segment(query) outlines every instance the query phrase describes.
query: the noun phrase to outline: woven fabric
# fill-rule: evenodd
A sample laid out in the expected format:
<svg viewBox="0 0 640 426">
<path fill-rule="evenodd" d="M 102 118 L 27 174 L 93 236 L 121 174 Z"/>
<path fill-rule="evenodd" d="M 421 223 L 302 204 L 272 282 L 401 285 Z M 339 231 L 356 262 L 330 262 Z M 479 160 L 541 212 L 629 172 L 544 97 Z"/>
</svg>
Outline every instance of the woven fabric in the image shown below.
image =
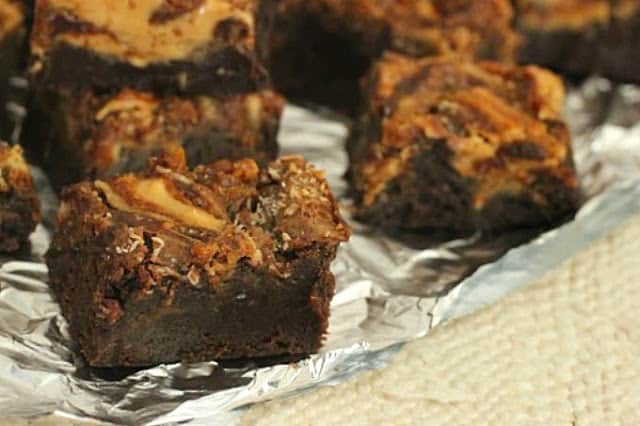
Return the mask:
<svg viewBox="0 0 640 426">
<path fill-rule="evenodd" d="M 322 388 L 293 399 L 272 402 L 252 407 L 242 418 L 243 425 L 414 425 L 598 425 L 640 426 L 640 261 L 640 217 L 637 217 L 547 275 L 538 282 L 486 309 L 438 328 L 425 338 L 407 345 L 386 369 L 364 374 L 342 385 Z"/>
</svg>

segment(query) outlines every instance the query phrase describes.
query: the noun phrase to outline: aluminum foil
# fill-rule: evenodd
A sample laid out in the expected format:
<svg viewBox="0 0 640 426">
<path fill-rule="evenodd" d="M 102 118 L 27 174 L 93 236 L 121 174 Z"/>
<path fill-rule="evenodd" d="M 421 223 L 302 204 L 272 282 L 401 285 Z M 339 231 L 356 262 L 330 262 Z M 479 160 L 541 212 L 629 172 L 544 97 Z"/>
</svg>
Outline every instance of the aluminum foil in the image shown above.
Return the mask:
<svg viewBox="0 0 640 426">
<path fill-rule="evenodd" d="M 96 370 L 85 365 L 67 331 L 67 325 L 47 288 L 46 266 L 41 262 L 49 241 L 49 227 L 40 226 L 32 237 L 32 250 L 20 258 L 4 259 L 0 269 L 0 415 L 32 417 L 50 413 L 127 424 L 233 424 L 245 405 L 309 389 L 314 386 L 337 383 L 361 370 L 382 367 L 404 342 L 421 337 L 448 320 L 472 312 L 531 282 L 640 210 L 640 87 L 614 86 L 606 80 L 593 78 L 568 93 L 567 114 L 574 136 L 576 161 L 587 201 L 574 221 L 542 235 L 534 231 L 513 232 L 488 240 L 481 235 L 447 242 L 429 235 L 406 234 L 389 237 L 352 221 L 355 231 L 352 240 L 341 248 L 333 268 L 339 286 L 334 299 L 328 339 L 322 352 L 298 363 L 279 365 L 223 365 L 213 362 L 191 365 L 173 364 L 142 370 Z M 290 106 L 285 112 L 281 141 L 285 153 L 297 152 L 326 170 L 332 187 L 343 203 L 345 216 L 349 218 L 349 200 L 344 197 L 346 186 L 343 176 L 348 164 L 343 147 L 348 128 L 341 121 Z M 44 176 L 37 175 L 49 217 L 55 210 L 55 197 L 48 188 Z"/>
</svg>

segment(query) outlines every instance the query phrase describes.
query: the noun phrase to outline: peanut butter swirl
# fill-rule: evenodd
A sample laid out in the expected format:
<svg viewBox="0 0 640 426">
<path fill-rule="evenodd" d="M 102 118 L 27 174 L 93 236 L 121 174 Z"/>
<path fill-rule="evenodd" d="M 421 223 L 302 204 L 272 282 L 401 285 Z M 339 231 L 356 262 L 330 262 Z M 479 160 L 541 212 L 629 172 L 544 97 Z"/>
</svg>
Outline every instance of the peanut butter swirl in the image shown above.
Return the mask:
<svg viewBox="0 0 640 426">
<path fill-rule="evenodd" d="M 137 67 L 144 67 L 155 62 L 163 62 L 188 58 L 203 50 L 238 43 L 250 49 L 254 46 L 253 2 L 244 0 L 138 0 L 134 1 L 112 0 L 89 1 L 85 0 L 44 0 L 38 2 L 36 13 L 36 29 L 32 43 L 32 52 L 37 56 L 43 56 L 54 43 L 63 43 L 122 59 Z M 235 28 L 232 38 L 226 29 L 231 27 Z"/>
<path fill-rule="evenodd" d="M 261 150 L 266 127 L 272 118 L 278 116 L 285 102 L 279 95 L 267 90 L 223 98 L 199 97 L 158 96 L 148 92 L 125 89 L 113 95 L 97 96 L 91 91 L 82 91 L 80 95 L 65 101 L 63 106 L 69 132 L 68 141 L 75 146 L 69 149 L 82 153 L 85 175 L 101 177 L 112 175 L 115 165 L 125 161 L 130 152 L 158 152 L 182 145 L 191 138 L 203 138 L 215 131 L 237 141 L 237 149 L 244 149 L 248 156 L 251 150 Z"/>
<path fill-rule="evenodd" d="M 161 178 L 135 179 L 128 175 L 108 183 L 96 180 L 95 185 L 104 195 L 108 204 L 113 208 L 125 212 L 138 214 L 164 221 L 175 221 L 188 226 L 218 232 L 222 231 L 227 223 L 226 218 L 218 218 L 202 209 L 195 206 L 185 199 L 171 179 Z"/>
<path fill-rule="evenodd" d="M 156 270 L 171 271 L 197 285 L 201 276 L 206 276 L 209 283 L 222 282 L 243 260 L 257 269 L 266 265 L 284 276 L 288 274 L 286 261 L 277 260 L 285 253 L 320 244 L 333 247 L 349 238 L 350 230 L 342 220 L 323 174 L 299 157 L 284 157 L 261 170 L 253 160 L 242 160 L 234 163 L 226 160 L 189 170 L 185 165 L 184 152 L 179 149 L 154 161 L 149 171 L 143 174 L 127 174 L 111 179 L 79 184 L 65 191 L 58 217 L 59 227 L 83 227 L 83 234 L 119 235 L 114 255 L 126 255 L 132 259 L 148 259 L 153 265 L 140 272 L 140 281 L 153 285 L 154 279 L 144 277 Z M 71 212 L 84 212 L 81 218 Z"/>
<path fill-rule="evenodd" d="M 580 30 L 595 25 L 607 25 L 611 15 L 612 0 L 516 0 L 515 3 L 519 11 L 519 17 L 520 23 L 523 27 L 538 30 Z"/>
<path fill-rule="evenodd" d="M 377 130 L 368 135 L 366 158 L 356 166 L 356 175 L 363 195 L 362 204 L 366 208 L 378 202 L 388 185 L 403 172 L 410 169 L 412 159 L 429 147 L 429 141 L 441 141 L 451 154 L 450 163 L 459 175 L 473 183 L 472 208 L 482 210 L 493 197 L 499 194 L 527 193 L 531 184 L 541 171 L 572 189 L 578 186 L 572 162 L 568 131 L 561 120 L 563 101 L 563 85 L 559 78 L 547 71 L 536 67 L 515 67 L 493 63 L 463 63 L 447 58 L 414 60 L 390 53 L 375 67 L 369 82 L 371 95 L 368 119 Z M 531 191 L 531 198 L 543 205 L 546 201 L 542 194 Z"/>
</svg>

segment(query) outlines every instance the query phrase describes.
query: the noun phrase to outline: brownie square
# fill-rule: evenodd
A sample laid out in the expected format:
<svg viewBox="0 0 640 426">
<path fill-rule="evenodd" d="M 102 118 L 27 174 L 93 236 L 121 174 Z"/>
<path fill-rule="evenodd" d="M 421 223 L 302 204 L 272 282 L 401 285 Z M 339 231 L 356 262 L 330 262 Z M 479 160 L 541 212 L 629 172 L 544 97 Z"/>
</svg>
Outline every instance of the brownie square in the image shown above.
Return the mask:
<svg viewBox="0 0 640 426">
<path fill-rule="evenodd" d="M 517 12 L 517 25 L 526 40 L 520 52 L 520 62 L 526 64 L 539 64 L 573 76 L 584 76 L 596 71 L 599 65 L 599 45 L 601 37 L 608 28 L 611 16 L 610 0 L 515 0 Z"/>
<path fill-rule="evenodd" d="M 10 103 L 17 100 L 10 79 L 22 75 L 26 62 L 26 39 L 27 27 L 24 7 L 19 0 L 0 0 L 0 138 L 6 140 L 13 140 L 15 130 L 22 117 L 19 111 L 11 107 Z"/>
<path fill-rule="evenodd" d="M 18 146 L 12 146 L 0 141 L 0 252 L 14 252 L 28 247 L 28 239 L 41 219 L 40 202 L 36 195 L 30 170 L 22 155 L 22 149 Z"/>
<path fill-rule="evenodd" d="M 268 66 L 277 89 L 295 101 L 312 102 L 352 113 L 359 105 L 360 95 L 358 81 L 368 70 L 372 61 L 387 49 L 418 57 L 449 54 L 478 59 L 493 59 L 508 62 L 514 61 L 519 37 L 512 27 L 513 11 L 509 0 L 434 0 L 414 1 L 368 0 L 283 0 L 278 3 L 273 32 L 268 39 Z"/>
<path fill-rule="evenodd" d="M 77 184 L 64 190 L 58 217 L 58 226 L 46 257 L 51 286 L 70 325 L 71 333 L 89 364 L 97 367 L 142 366 L 179 361 L 194 362 L 215 359 L 237 359 L 288 355 L 297 356 L 317 352 L 323 343 L 335 284 L 330 268 L 339 244 L 349 238 L 350 230 L 342 220 L 323 174 L 298 157 L 284 157 L 264 168 L 248 158 L 235 163 L 225 160 L 190 170 L 185 167 L 184 154 L 179 150 L 153 163 L 146 173 Z"/>
<path fill-rule="evenodd" d="M 357 218 L 388 229 L 430 229 L 458 233 L 469 233 L 477 230 L 498 231 L 513 228 L 553 224 L 575 213 L 579 199 L 579 188 L 573 164 L 569 133 L 562 119 L 563 83 L 554 74 L 534 66 L 518 67 L 491 62 L 469 63 L 450 58 L 416 59 L 388 53 L 372 70 L 367 82 L 368 108 L 354 129 L 349 146 L 351 164 L 350 177 L 355 197 Z"/>
<path fill-rule="evenodd" d="M 185 149 L 189 163 L 193 165 L 207 163 L 219 159 L 255 158 L 263 166 L 278 155 L 277 137 L 284 100 L 270 90 L 221 98 L 200 96 L 196 97 L 157 96 L 150 93 L 126 89 L 114 95 L 97 95 L 94 91 L 86 90 L 65 94 L 58 94 L 45 91 L 37 96 L 29 115 L 25 136 L 30 151 L 47 171 L 54 186 L 59 187 L 86 179 L 101 179 L 125 172 L 145 170 L 149 159 L 167 150 L 171 151 L 180 146 Z"/>
<path fill-rule="evenodd" d="M 88 88 L 101 92 L 129 87 L 163 93 L 168 92 L 189 95 L 225 95 L 250 92 L 264 88 L 268 81 L 266 72 L 258 59 L 260 23 L 270 21 L 259 16 L 256 2 L 251 0 L 139 0 L 133 1 L 111 0 L 38 0 L 36 4 L 34 27 L 31 40 L 32 60 L 32 75 L 37 84 L 54 90 Z"/>
</svg>

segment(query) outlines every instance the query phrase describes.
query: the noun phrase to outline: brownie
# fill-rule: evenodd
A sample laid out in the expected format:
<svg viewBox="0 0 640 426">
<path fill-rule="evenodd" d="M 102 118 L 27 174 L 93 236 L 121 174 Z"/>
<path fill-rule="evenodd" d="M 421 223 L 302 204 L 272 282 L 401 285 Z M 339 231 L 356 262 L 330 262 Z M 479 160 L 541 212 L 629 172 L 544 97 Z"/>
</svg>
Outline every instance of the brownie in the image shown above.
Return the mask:
<svg viewBox="0 0 640 426">
<path fill-rule="evenodd" d="M 255 0 L 138 0 L 134 1 L 112 0 L 39 0 L 36 4 L 35 19 L 31 42 L 33 61 L 31 68 L 33 78 L 36 84 L 56 91 L 89 88 L 99 92 L 125 88 L 186 95 L 225 95 L 250 92 L 266 87 L 268 76 L 258 57 L 261 22 L 269 22 L 268 17 L 260 18 Z M 265 8 L 274 0 L 267 0 Z"/>
<path fill-rule="evenodd" d="M 0 252 L 14 252 L 28 247 L 29 236 L 34 231 L 37 224 L 41 219 L 40 202 L 36 195 L 30 170 L 22 155 L 22 149 L 18 146 L 12 146 L 0 141 Z"/>
<path fill-rule="evenodd" d="M 351 168 L 349 173 L 355 199 L 356 218 L 387 229 L 429 229 L 454 233 L 470 233 L 478 230 L 492 232 L 515 228 L 554 224 L 572 215 L 579 204 L 579 188 L 573 164 L 569 133 L 562 119 L 563 83 L 553 73 L 534 66 L 519 67 L 490 62 L 471 63 L 445 57 L 416 59 L 388 53 L 373 67 L 366 84 L 368 99 L 367 110 L 355 126 L 349 145 Z"/>
<path fill-rule="evenodd" d="M 267 62 L 276 88 L 295 101 L 317 103 L 351 113 L 358 108 L 360 96 L 358 81 L 368 70 L 372 61 L 388 49 L 414 56 L 427 56 L 451 54 L 480 59 L 493 59 L 508 62 L 514 61 L 519 37 L 512 27 L 513 11 L 509 0 L 434 0 L 412 1 L 384 0 L 281 0 L 278 5 L 272 34 L 267 39 L 268 47 Z"/>
<path fill-rule="evenodd" d="M 146 173 L 77 184 L 64 190 L 58 217 L 58 226 L 46 256 L 51 286 L 69 323 L 72 337 L 79 343 L 82 353 L 90 365 L 100 367 L 153 365 L 160 363 L 307 355 L 318 351 L 323 343 L 335 284 L 330 268 L 339 244 L 349 238 L 350 230 L 342 220 L 323 174 L 298 157 L 284 157 L 261 169 L 249 158 L 234 163 L 224 160 L 190 170 L 185 167 L 184 153 L 179 150 L 153 162 Z"/>
<path fill-rule="evenodd" d="M 102 179 L 126 172 L 144 171 L 150 157 L 182 145 L 187 153 L 188 162 L 193 165 L 207 163 L 219 159 L 239 159 L 250 156 L 263 165 L 277 156 L 278 150 L 277 136 L 284 100 L 270 90 L 221 98 L 199 96 L 195 97 L 157 96 L 150 93 L 126 89 L 114 95 L 99 95 L 89 90 L 78 91 L 71 94 L 58 94 L 45 91 L 36 96 L 39 100 L 33 103 L 25 130 L 25 140 L 34 159 L 44 167 L 56 188 L 86 179 Z"/>
<path fill-rule="evenodd" d="M 18 100 L 11 80 L 23 73 L 26 62 L 26 19 L 24 7 L 19 0 L 0 0 L 0 138 L 7 140 L 13 140 L 16 127 L 22 117 L 21 112 L 10 104 Z"/>
<path fill-rule="evenodd" d="M 597 46 L 601 35 L 606 29 L 609 23 L 610 15 L 609 0 L 515 0 L 517 12 L 517 25 L 524 35 L 526 41 L 521 49 L 519 59 L 521 63 L 542 65 L 567 74 L 579 76 L 591 73 L 598 64 Z"/>
</svg>

